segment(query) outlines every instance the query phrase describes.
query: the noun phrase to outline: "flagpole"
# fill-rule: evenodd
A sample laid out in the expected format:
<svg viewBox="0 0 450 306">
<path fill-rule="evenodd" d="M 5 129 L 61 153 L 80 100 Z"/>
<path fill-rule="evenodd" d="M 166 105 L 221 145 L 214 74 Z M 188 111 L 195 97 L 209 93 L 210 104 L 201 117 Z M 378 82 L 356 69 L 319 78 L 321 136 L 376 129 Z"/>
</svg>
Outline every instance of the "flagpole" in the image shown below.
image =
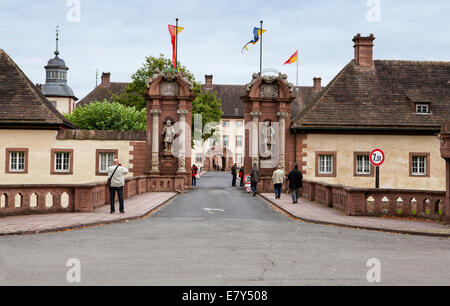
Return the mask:
<svg viewBox="0 0 450 306">
<path fill-rule="evenodd" d="M 298 61 L 299 63 L 298 58 L 298 49 L 297 52 L 297 66 L 296 81 L 296 86 L 298 86 L 298 72 L 299 65 Z"/>
<path fill-rule="evenodd" d="M 262 77 L 262 42 L 263 26 L 263 22 L 261 19 L 260 24 L 261 22 L 260 32 L 261 30 L 260 37 L 260 74 Z"/>
<path fill-rule="evenodd" d="M 175 68 L 177 72 L 178 70 L 178 65 L 177 61 L 178 51 L 177 52 L 178 48 L 178 18 L 176 18 L 176 28 L 175 35 L 176 41 L 175 46 L 176 44 L 175 49 L 175 66 L 176 66 Z"/>
</svg>

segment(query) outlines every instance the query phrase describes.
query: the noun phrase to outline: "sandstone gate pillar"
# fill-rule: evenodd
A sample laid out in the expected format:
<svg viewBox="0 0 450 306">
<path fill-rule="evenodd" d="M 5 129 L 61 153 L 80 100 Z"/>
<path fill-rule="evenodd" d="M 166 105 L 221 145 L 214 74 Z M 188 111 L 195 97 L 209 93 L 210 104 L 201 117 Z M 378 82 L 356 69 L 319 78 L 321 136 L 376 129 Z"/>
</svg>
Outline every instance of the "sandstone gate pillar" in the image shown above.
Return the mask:
<svg viewBox="0 0 450 306">
<path fill-rule="evenodd" d="M 445 210 L 445 214 L 444 218 L 448 221 L 450 221 L 450 121 L 444 125 L 441 130 L 441 154 L 442 158 L 444 158 L 446 162 L 446 197 Z"/>
<path fill-rule="evenodd" d="M 146 168 L 146 173 L 150 175 L 148 184 L 151 191 L 180 191 L 191 187 L 190 173 L 191 157 L 191 136 L 192 114 L 192 102 L 195 98 L 192 82 L 188 80 L 187 75 L 173 71 L 160 72 L 156 71 L 152 78 L 147 80 L 148 90 L 143 96 L 147 103 L 147 125 L 146 150 L 149 163 Z M 165 137 L 168 133 L 171 137 Z"/>
<path fill-rule="evenodd" d="M 261 180 L 258 190 L 264 192 L 273 192 L 272 174 L 279 164 L 287 172 L 293 168 L 295 162 L 293 137 L 291 137 L 290 132 L 291 103 L 295 98 L 292 84 L 287 81 L 287 76 L 281 73 L 277 76 L 265 76 L 255 73 L 250 83 L 246 85 L 247 87 L 246 95 L 240 98 L 244 101 L 244 112 L 246 131 L 248 135 L 245 145 L 245 153 L 244 164 L 245 174 L 249 173 L 254 163 L 260 168 Z"/>
</svg>

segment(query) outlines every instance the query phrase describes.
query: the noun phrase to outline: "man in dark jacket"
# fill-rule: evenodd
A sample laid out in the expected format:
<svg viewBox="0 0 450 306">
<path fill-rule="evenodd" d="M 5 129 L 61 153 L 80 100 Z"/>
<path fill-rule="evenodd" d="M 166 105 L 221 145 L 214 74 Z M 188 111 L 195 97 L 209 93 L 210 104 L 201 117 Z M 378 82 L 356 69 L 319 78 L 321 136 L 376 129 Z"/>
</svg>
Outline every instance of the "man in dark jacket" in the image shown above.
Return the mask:
<svg viewBox="0 0 450 306">
<path fill-rule="evenodd" d="M 302 172 L 298 170 L 298 164 L 296 164 L 294 169 L 290 172 L 288 176 L 289 182 L 289 188 L 292 192 L 292 196 L 293 204 L 298 203 L 298 199 L 300 196 L 300 189 L 302 188 L 303 184 L 302 185 L 303 176 Z"/>
<path fill-rule="evenodd" d="M 250 174 L 251 178 L 251 189 L 253 192 L 253 196 L 256 196 L 257 192 L 257 186 L 260 181 L 260 174 L 258 169 L 257 168 L 257 164 L 254 164 Z"/>
<path fill-rule="evenodd" d="M 234 187 L 236 186 L 237 172 L 237 166 L 238 165 L 234 164 L 231 169 L 232 179 L 232 186 Z"/>
</svg>

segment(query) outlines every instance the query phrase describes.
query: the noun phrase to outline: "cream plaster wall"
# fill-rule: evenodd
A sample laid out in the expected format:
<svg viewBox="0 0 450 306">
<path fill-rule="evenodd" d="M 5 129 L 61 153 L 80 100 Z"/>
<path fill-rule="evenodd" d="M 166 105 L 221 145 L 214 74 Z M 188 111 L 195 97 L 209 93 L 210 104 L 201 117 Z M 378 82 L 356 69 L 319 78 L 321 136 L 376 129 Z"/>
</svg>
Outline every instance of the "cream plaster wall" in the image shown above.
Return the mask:
<svg viewBox="0 0 450 306">
<path fill-rule="evenodd" d="M 69 114 L 73 111 L 75 104 L 75 100 L 71 99 L 73 98 L 55 97 L 47 97 L 47 99 L 51 102 L 56 102 L 56 107 L 59 112 L 63 114 Z"/>
<path fill-rule="evenodd" d="M 0 130 L 0 185 L 17 184 L 67 184 L 88 183 L 102 181 L 108 179 L 104 176 L 96 176 L 96 149 L 118 149 L 119 155 L 119 159 L 123 166 L 129 168 L 133 166 L 129 164 L 130 156 L 129 152 L 134 148 L 129 145 L 130 141 L 123 141 L 75 140 L 60 140 L 56 139 L 57 131 L 33 130 Z M 5 148 L 28 148 L 28 174 L 9 174 L 5 173 L 6 162 Z M 51 149 L 73 149 L 73 175 L 50 175 L 51 159 Z M 132 172 L 127 175 L 132 177 Z"/>
<path fill-rule="evenodd" d="M 310 180 L 356 187 L 375 188 L 375 177 L 354 177 L 354 152 L 370 152 L 375 149 L 382 149 L 386 156 L 385 162 L 380 168 L 380 188 L 410 189 L 423 190 L 436 190 L 441 191 L 445 190 L 446 175 L 445 170 L 445 162 L 440 155 L 440 142 L 437 136 L 407 136 L 385 135 L 343 135 L 321 134 L 308 134 L 304 143 L 308 145 L 305 151 L 307 155 L 306 159 L 307 165 L 302 168 L 306 171 L 305 178 Z M 315 160 L 317 151 L 337 151 L 337 177 L 316 177 Z M 409 177 L 409 152 L 430 153 L 430 177 Z"/>
</svg>

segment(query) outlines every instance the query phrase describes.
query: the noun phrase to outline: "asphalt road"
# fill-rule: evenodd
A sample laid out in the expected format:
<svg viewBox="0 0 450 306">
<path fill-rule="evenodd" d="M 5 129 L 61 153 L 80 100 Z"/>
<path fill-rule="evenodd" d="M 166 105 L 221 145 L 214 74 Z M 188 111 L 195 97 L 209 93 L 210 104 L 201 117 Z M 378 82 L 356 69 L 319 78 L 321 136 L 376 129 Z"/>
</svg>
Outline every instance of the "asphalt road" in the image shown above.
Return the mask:
<svg viewBox="0 0 450 306">
<path fill-rule="evenodd" d="M 81 265 L 81 285 L 277 285 L 373 285 L 368 282 L 366 276 L 369 269 L 366 265 L 369 258 L 378 258 L 381 264 L 381 285 L 450 285 L 450 240 L 445 238 L 431 238 L 357 230 L 311 224 L 292 220 L 258 197 L 253 197 L 231 186 L 231 176 L 227 173 L 209 173 L 201 178 L 195 190 L 178 197 L 147 219 L 66 232 L 23 236 L 0 237 L 0 285 L 73 285 L 67 281 L 66 275 L 70 268 L 66 266 L 68 259 L 77 258 Z"/>
</svg>

